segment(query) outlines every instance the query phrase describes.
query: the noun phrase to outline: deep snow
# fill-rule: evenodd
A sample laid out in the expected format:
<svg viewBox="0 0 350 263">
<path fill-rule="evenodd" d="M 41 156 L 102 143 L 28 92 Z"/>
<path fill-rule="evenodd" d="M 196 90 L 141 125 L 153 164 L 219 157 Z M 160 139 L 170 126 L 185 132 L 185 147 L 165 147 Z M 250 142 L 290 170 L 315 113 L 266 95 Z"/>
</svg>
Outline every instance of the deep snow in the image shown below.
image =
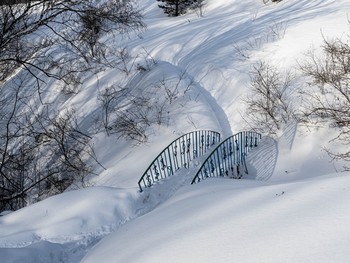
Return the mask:
<svg viewBox="0 0 350 263">
<path fill-rule="evenodd" d="M 349 226 L 350 214 L 348 210 L 350 194 L 350 181 L 349 174 L 341 176 L 337 175 L 285 184 L 272 184 L 246 180 L 234 181 L 227 179 L 208 179 L 200 184 L 182 187 L 170 200 L 153 211 L 127 224 L 105 238 L 86 256 L 82 262 L 158 262 L 349 262 L 350 230 Z"/>
<path fill-rule="evenodd" d="M 46 97 L 59 101 L 59 109 L 73 106 L 79 109 L 82 126 L 90 127 L 97 112 L 97 91 L 107 85 L 121 83 L 132 86 L 135 93 L 150 91 L 156 82 L 166 77 L 170 81 L 175 81 L 178 76 L 184 73 L 184 84 L 192 82 L 190 93 L 184 94 L 172 108 L 168 125 L 151 128 L 149 141 L 142 145 L 130 144 L 99 133 L 93 138 L 98 158 L 105 168 L 91 182 L 94 187 L 68 192 L 0 217 L 0 262 L 116 262 L 120 263 L 149 262 L 350 262 L 349 201 L 350 177 L 348 173 L 335 173 L 341 170 L 341 163 L 332 163 L 321 147 L 328 146 L 333 134 L 324 128 L 312 132 L 291 122 L 276 140 L 268 138 L 249 156 L 250 173 L 244 180 L 208 179 L 197 185 L 189 185 L 188 180 L 194 173 L 184 171 L 142 193 L 138 192 L 137 181 L 149 164 L 166 145 L 184 133 L 198 129 L 212 129 L 222 132 L 226 137 L 247 127 L 242 117 L 245 108 L 240 99 L 249 91 L 249 72 L 256 61 L 264 59 L 284 70 L 295 69 L 309 48 L 319 48 L 323 37 L 347 37 L 349 26 L 347 16 L 350 10 L 350 2 L 346 0 L 284 0 L 277 4 L 264 5 L 261 0 L 209 0 L 203 18 L 194 13 L 178 18 L 167 18 L 158 7 L 156 0 L 141 0 L 137 3 L 143 11 L 148 29 L 140 35 L 122 39 L 134 56 L 146 50 L 158 62 L 151 71 L 127 77 L 116 70 L 109 70 L 87 77 L 80 93 L 63 101 L 54 88 Z"/>
</svg>

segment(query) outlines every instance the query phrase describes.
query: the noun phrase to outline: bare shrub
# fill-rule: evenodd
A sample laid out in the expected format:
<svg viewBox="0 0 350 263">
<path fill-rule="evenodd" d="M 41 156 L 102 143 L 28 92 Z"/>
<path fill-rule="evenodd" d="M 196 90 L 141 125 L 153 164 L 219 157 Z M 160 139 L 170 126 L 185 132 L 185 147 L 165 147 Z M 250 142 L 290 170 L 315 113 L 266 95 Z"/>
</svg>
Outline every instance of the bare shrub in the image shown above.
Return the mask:
<svg viewBox="0 0 350 263">
<path fill-rule="evenodd" d="M 193 4 L 192 9 L 194 9 L 196 13 L 199 17 L 203 17 L 205 13 L 207 4 L 207 0 L 196 0 L 198 1 L 194 1 Z"/>
<path fill-rule="evenodd" d="M 0 55 L 0 81 L 4 81 L 19 68 L 25 69 L 37 79 L 38 83 L 45 84 L 43 76 L 49 77 L 64 81 L 72 72 L 76 74 L 95 67 L 92 63 L 109 65 L 106 55 L 109 50 L 102 37 L 107 34 L 126 33 L 132 30 L 137 30 L 143 27 L 141 14 L 133 8 L 129 1 L 60 0 L 56 1 L 38 0 L 40 1 L 24 1 L 20 4 L 12 5 L 0 5 L 0 47 L 2 51 Z"/>
<path fill-rule="evenodd" d="M 22 81 L 12 93 L 4 96 L 7 103 L 0 106 L 0 210 L 7 209 L 17 209 L 49 196 L 63 191 L 74 182 L 83 182 L 85 177 L 92 172 L 92 168 L 87 164 L 96 158 L 89 144 L 91 137 L 83 133 L 79 128 L 77 124 L 74 111 L 67 111 L 61 114 L 50 111 L 47 106 L 41 111 L 29 103 L 27 98 L 22 91 L 24 87 Z"/>
<path fill-rule="evenodd" d="M 240 43 L 233 43 L 233 48 L 235 53 L 235 57 L 243 61 L 250 59 L 252 51 L 260 49 L 267 43 L 277 41 L 283 39 L 285 35 L 287 26 L 286 23 L 280 22 L 281 23 L 271 22 L 271 26 L 268 26 L 266 31 L 257 35 L 249 37 Z"/>
<path fill-rule="evenodd" d="M 289 71 L 283 75 L 275 67 L 261 61 L 255 65 L 251 74 L 251 93 L 243 99 L 247 106 L 246 119 L 250 126 L 251 126 L 258 131 L 270 135 L 275 135 L 282 127 L 285 124 L 292 118 L 294 118 L 294 112 L 289 95 L 289 88 L 292 86 L 293 76 Z"/>
<path fill-rule="evenodd" d="M 117 85 L 113 85 L 105 88 L 99 92 L 98 97 L 98 101 L 100 102 L 100 106 L 102 109 L 102 123 L 105 130 L 108 136 L 110 135 L 110 130 L 112 129 L 111 124 L 111 120 L 116 111 L 120 105 L 118 105 L 118 101 L 119 103 L 123 98 L 125 94 L 127 89 L 119 86 Z"/>
<path fill-rule="evenodd" d="M 153 125 L 168 125 L 169 121 L 169 114 L 171 107 L 174 107 L 176 101 L 187 93 L 193 84 L 193 80 L 187 78 L 187 72 L 181 72 L 178 76 L 166 78 L 165 75 L 163 78 L 147 87 L 137 90 L 137 96 L 129 90 L 120 88 L 118 90 L 112 89 L 107 89 L 103 91 L 100 96 L 101 107 L 103 111 L 103 122 L 108 135 L 114 134 L 121 137 L 140 143 L 146 142 L 148 138 L 149 130 Z"/>
<path fill-rule="evenodd" d="M 324 39 L 321 54 L 316 55 L 314 50 L 309 52 L 305 62 L 301 66 L 302 71 L 312 80 L 310 87 L 306 87 L 302 92 L 304 98 L 303 109 L 304 122 L 325 125 L 329 125 L 336 133 L 333 141 L 346 145 L 350 145 L 350 45 L 346 42 L 340 39 L 328 40 Z M 350 151 L 340 152 L 335 153 L 327 150 L 330 155 L 335 159 L 340 159 L 350 161 Z M 349 171 L 350 168 L 346 167 Z"/>
<path fill-rule="evenodd" d="M 173 84 L 169 85 L 169 80 L 164 77 L 154 86 L 162 92 L 165 92 L 165 99 L 171 104 L 180 96 L 187 93 L 190 88 L 193 84 L 193 80 L 191 79 L 189 83 L 185 84 L 184 83 L 185 78 L 188 72 L 184 71 L 179 74 L 177 79 Z M 183 86 L 186 85 L 185 87 Z"/>
</svg>

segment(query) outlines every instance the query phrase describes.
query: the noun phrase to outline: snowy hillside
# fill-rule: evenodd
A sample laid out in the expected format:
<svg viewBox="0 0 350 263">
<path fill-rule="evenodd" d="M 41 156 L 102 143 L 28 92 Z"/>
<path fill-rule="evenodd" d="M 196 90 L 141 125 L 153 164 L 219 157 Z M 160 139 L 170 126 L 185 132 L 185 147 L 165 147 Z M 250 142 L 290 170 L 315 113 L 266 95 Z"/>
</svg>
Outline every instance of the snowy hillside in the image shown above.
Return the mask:
<svg viewBox="0 0 350 263">
<path fill-rule="evenodd" d="M 70 97 L 59 96 L 56 88 L 46 95 L 61 110 L 71 107 L 79 110 L 79 123 L 88 131 L 95 130 L 95 118 L 98 113 L 98 91 L 110 85 L 119 84 L 130 87 L 132 95 L 151 94 L 148 102 L 155 104 L 170 97 L 159 89 L 160 83 L 178 85 L 179 91 L 167 110 L 165 123 L 149 126 L 147 143 L 137 144 L 98 132 L 92 137 L 94 149 L 99 162 L 98 174 L 89 181 L 91 187 L 66 192 L 0 217 L 0 262 L 44 263 L 49 262 L 109 262 L 126 263 L 143 262 L 350 262 L 350 209 L 350 174 L 342 171 L 343 162 L 333 162 L 322 147 L 333 147 L 330 141 L 335 135 L 327 128 L 308 129 L 294 122 L 288 123 L 276 138 L 264 137 L 260 146 L 249 154 L 248 161 L 251 173 L 241 180 L 219 179 L 208 179 L 196 185 L 189 185 L 188 178 L 193 179 L 193 170 L 181 172 L 140 193 L 137 182 L 152 161 L 170 142 L 189 131 L 207 129 L 219 131 L 225 138 L 240 131 L 251 128 L 244 118 L 245 106 L 242 100 L 250 91 L 250 73 L 254 64 L 260 60 L 267 61 L 281 70 L 296 70 L 309 49 L 319 50 L 324 38 L 339 37 L 346 40 L 349 33 L 348 15 L 350 11 L 350 2 L 346 0 L 284 0 L 279 3 L 263 4 L 263 0 L 208 0 L 202 18 L 194 12 L 177 18 L 165 16 L 155 0 L 140 0 L 135 3 L 142 11 L 147 28 L 142 32 L 120 40 L 136 60 L 143 56 L 154 62 L 149 71 L 142 72 L 134 69 L 128 74 L 112 69 L 85 76 L 81 91 Z M 300 76 L 293 92 L 305 84 Z M 193 166 L 198 167 L 200 161 Z"/>
</svg>

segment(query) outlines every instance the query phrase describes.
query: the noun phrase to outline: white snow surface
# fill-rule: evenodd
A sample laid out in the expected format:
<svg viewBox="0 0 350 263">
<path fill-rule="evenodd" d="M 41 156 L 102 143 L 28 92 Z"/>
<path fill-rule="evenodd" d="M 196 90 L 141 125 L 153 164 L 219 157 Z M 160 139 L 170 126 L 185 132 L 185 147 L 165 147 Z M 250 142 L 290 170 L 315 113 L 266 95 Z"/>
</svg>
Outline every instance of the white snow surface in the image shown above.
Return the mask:
<svg viewBox="0 0 350 263">
<path fill-rule="evenodd" d="M 81 125 L 90 127 L 98 110 L 96 96 L 99 89 L 114 83 L 124 83 L 133 87 L 133 93 L 146 92 L 158 81 L 164 78 L 175 81 L 184 72 L 184 82 L 192 82 L 191 90 L 182 96 L 172 108 L 167 126 L 151 127 L 148 143 L 139 146 L 99 132 L 93 139 L 96 155 L 106 170 L 100 169 L 99 175 L 91 179 L 92 187 L 66 192 L 0 217 L 0 263 L 95 262 L 137 263 L 174 262 L 350 262 L 350 173 L 342 171 L 342 163 L 334 163 L 322 149 L 331 146 L 329 142 L 333 134 L 326 129 L 308 130 L 290 122 L 278 139 L 264 138 L 259 147 L 249 154 L 248 159 L 251 173 L 241 180 L 219 179 L 208 179 L 196 185 L 189 185 L 198 163 L 188 170 L 183 170 L 142 193 L 138 192 L 137 182 L 147 167 L 163 148 L 176 138 L 189 131 L 200 129 L 212 129 L 221 132 L 225 137 L 248 128 L 242 117 L 245 108 L 240 99 L 249 91 L 249 72 L 256 61 L 266 60 L 284 70 L 296 68 L 309 49 L 319 49 L 324 37 L 346 39 L 349 32 L 348 14 L 350 10 L 350 0 L 284 0 L 279 3 L 262 4 L 262 0 L 209 0 L 202 18 L 193 13 L 176 18 L 165 17 L 156 0 L 140 0 L 136 3 L 142 11 L 147 28 L 143 33 L 121 39 L 135 56 L 147 50 L 157 63 L 149 72 L 126 77 L 116 70 L 109 70 L 86 77 L 82 90 L 78 94 L 63 101 L 57 94 L 57 89 L 52 89 L 52 93 L 45 96 L 55 101 L 60 109 L 75 107 L 79 109 Z"/>
<path fill-rule="evenodd" d="M 285 184 L 271 184 L 248 180 L 235 181 L 222 179 L 209 179 L 198 185 L 182 187 L 168 202 L 161 205 L 155 210 L 130 222 L 105 238 L 86 256 L 82 262 L 89 263 L 102 261 L 107 262 L 259 262 L 349 262 L 350 230 L 349 226 L 350 214 L 348 210 L 350 194 L 350 180 L 349 174 L 342 176 L 337 175 Z"/>
</svg>

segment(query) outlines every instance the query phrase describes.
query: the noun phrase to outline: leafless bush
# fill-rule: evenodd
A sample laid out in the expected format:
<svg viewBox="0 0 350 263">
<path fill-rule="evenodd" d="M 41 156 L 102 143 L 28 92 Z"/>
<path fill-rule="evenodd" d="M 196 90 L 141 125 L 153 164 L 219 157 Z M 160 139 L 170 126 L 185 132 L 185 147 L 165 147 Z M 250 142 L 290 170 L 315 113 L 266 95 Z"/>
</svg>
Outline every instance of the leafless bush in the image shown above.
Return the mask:
<svg viewBox="0 0 350 263">
<path fill-rule="evenodd" d="M 162 92 L 165 92 L 165 99 L 171 104 L 180 96 L 187 93 L 190 88 L 193 84 L 193 80 L 192 80 L 188 83 L 187 83 L 185 88 L 183 88 L 184 82 L 183 84 L 186 75 L 186 71 L 184 71 L 180 74 L 179 74 L 177 79 L 174 84 L 169 85 L 169 80 L 168 80 L 164 77 L 154 86 Z"/>
<path fill-rule="evenodd" d="M 138 90 L 137 95 L 122 89 L 117 90 L 113 89 L 104 90 L 100 95 L 101 107 L 103 111 L 103 121 L 107 135 L 115 134 L 119 137 L 122 137 L 140 143 L 147 141 L 149 129 L 153 125 L 168 125 L 170 108 L 174 106 L 175 102 L 181 97 L 185 95 L 193 84 L 193 80 L 188 80 L 186 72 L 183 72 L 176 77 L 166 78 L 165 76 L 157 82 L 147 87 L 143 87 L 142 90 Z"/>
<path fill-rule="evenodd" d="M 276 134 L 278 130 L 292 118 L 294 118 L 294 111 L 288 94 L 289 94 L 293 79 L 293 75 L 288 71 L 284 76 L 275 67 L 261 61 L 254 66 L 251 75 L 251 87 L 252 89 L 250 94 L 244 98 L 244 101 L 247 105 L 246 120 L 251 126 L 260 132 L 271 135 Z"/>
<path fill-rule="evenodd" d="M 346 42 L 340 39 L 328 40 L 324 39 L 321 55 L 316 55 L 314 51 L 310 51 L 305 62 L 301 66 L 302 71 L 312 80 L 309 87 L 305 87 L 302 93 L 305 101 L 303 104 L 303 116 L 305 121 L 309 123 L 323 124 L 329 124 L 337 133 L 332 141 L 339 142 L 346 145 L 350 145 L 350 45 Z M 336 159 L 340 159 L 350 161 L 350 151 L 340 152 L 335 153 L 328 151 L 331 156 Z"/>
<path fill-rule="evenodd" d="M 196 13 L 199 17 L 203 17 L 205 13 L 207 4 L 207 0 L 196 0 L 198 1 L 194 1 L 193 4 L 192 9 L 194 9 Z"/>
<path fill-rule="evenodd" d="M 62 192 L 73 182 L 82 182 L 86 176 L 92 172 L 92 168 L 87 164 L 96 158 L 89 144 L 91 138 L 80 130 L 77 124 L 74 111 L 70 111 L 60 114 L 50 111 L 46 106 L 42 112 L 28 102 L 28 97 L 24 96 L 25 92 L 21 92 L 24 88 L 23 84 L 19 83 L 12 95 L 3 95 L 7 103 L 0 106 L 0 210 L 7 209 L 17 209 L 48 196 Z"/>
<path fill-rule="evenodd" d="M 137 69 L 139 72 L 143 72 L 151 70 L 153 66 L 154 66 L 158 63 L 157 62 L 153 56 L 143 47 L 143 52 L 142 54 L 143 58 L 143 62 L 137 64 Z"/>
<path fill-rule="evenodd" d="M 273 41 L 279 40 L 284 38 L 286 31 L 287 26 L 286 23 L 278 23 L 274 22 L 269 28 L 269 34 L 272 38 Z"/>
<path fill-rule="evenodd" d="M 277 41 L 283 39 L 285 35 L 286 29 L 287 27 L 285 23 L 281 23 L 271 22 L 271 24 L 267 29 L 265 32 L 258 34 L 260 35 L 248 37 L 247 39 L 240 43 L 233 43 L 233 47 L 235 52 L 235 56 L 240 60 L 246 60 L 250 58 L 252 50 L 256 50 L 261 48 L 267 43 Z"/>
<path fill-rule="evenodd" d="M 99 102 L 102 109 L 102 123 L 106 132 L 109 137 L 110 133 L 111 128 L 112 130 L 111 124 L 111 120 L 113 117 L 118 108 L 122 106 L 117 104 L 122 100 L 125 94 L 127 89 L 119 86 L 117 85 L 113 85 L 105 88 L 99 92 L 98 97 Z"/>
<path fill-rule="evenodd" d="M 139 143 L 147 142 L 147 137 L 146 130 L 148 126 L 150 126 L 149 121 L 146 117 L 141 114 L 143 113 L 126 111 L 125 112 L 121 111 L 117 113 L 117 120 L 114 122 L 113 129 L 119 136 L 130 139 Z"/>
<path fill-rule="evenodd" d="M 123 47 L 118 50 L 116 55 L 118 60 L 116 64 L 116 67 L 127 75 L 129 75 L 132 71 L 135 65 L 135 61 L 137 60 L 138 56 L 132 57 L 126 47 Z"/>
<path fill-rule="evenodd" d="M 98 15 L 98 10 L 94 9 L 90 9 L 92 10 L 88 10 L 80 15 L 81 27 L 79 34 L 82 43 L 87 45 L 87 47 L 90 52 L 92 57 L 96 57 L 98 54 L 97 55 L 98 50 L 97 50 L 99 38 L 101 37 L 103 24 L 102 26 L 103 21 L 99 14 Z"/>
<path fill-rule="evenodd" d="M 58 81 L 66 93 L 74 93 L 82 75 L 85 71 L 110 65 L 109 56 L 111 52 L 105 42 L 107 34 L 122 34 L 143 28 L 142 17 L 129 1 L 61 0 L 53 1 L 40 0 L 36 1 L 16 1 L 21 3 L 16 5 L 13 1 L 9 4 L 0 5 L 0 99 L 4 100 L 0 106 L 0 209 L 16 209 L 24 206 L 28 203 L 62 191 L 73 182 L 84 181 L 85 176 L 93 171 L 87 161 L 95 158 L 89 143 L 90 137 L 80 130 L 73 111 L 63 113 L 55 112 L 47 103 L 42 101 L 42 95 L 48 79 L 52 78 Z M 36 85 L 24 85 L 34 78 Z M 18 81 L 24 75 L 31 77 Z M 30 89 L 36 87 L 35 93 Z M 43 105 L 36 105 L 41 101 Z M 35 103 L 31 103 L 32 98 Z"/>
<path fill-rule="evenodd" d="M 15 5 L 0 5 L 0 47 L 2 51 L 0 55 L 0 81 L 4 81 L 17 69 L 22 68 L 28 71 L 41 84 L 45 83 L 43 76 L 50 77 L 64 81 L 71 71 L 75 74 L 94 67 L 91 63 L 103 64 L 107 65 L 106 51 L 107 47 L 101 37 L 106 34 L 123 33 L 141 28 L 145 25 L 141 21 L 142 16 L 132 6 L 128 1 L 61 0 L 55 1 L 41 0 L 37 1 L 25 1 L 21 4 Z"/>
</svg>

